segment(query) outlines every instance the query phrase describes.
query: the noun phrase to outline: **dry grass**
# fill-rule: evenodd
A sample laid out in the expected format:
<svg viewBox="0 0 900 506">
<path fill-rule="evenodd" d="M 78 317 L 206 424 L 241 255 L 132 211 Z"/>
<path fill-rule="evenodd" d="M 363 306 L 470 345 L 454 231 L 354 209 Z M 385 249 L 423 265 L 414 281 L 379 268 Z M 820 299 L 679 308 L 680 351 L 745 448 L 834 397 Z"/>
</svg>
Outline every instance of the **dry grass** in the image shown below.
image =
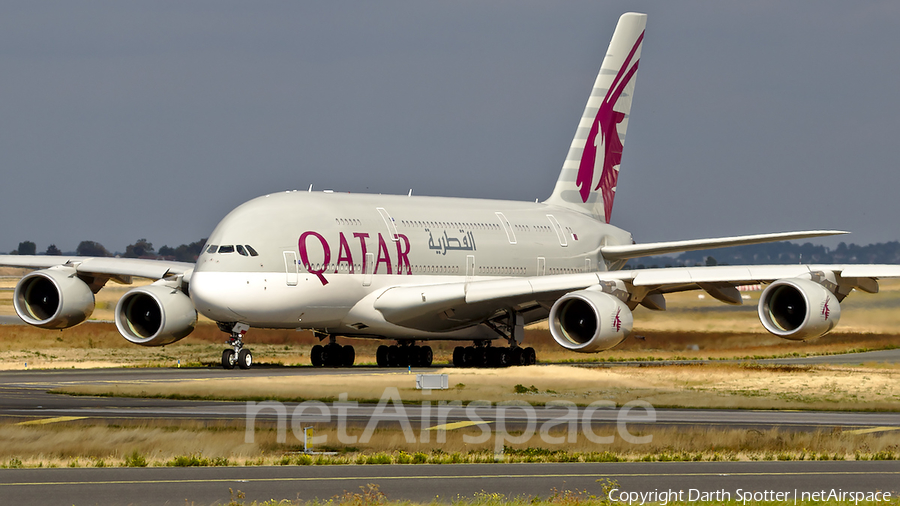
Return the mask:
<svg viewBox="0 0 900 506">
<path fill-rule="evenodd" d="M 7 467 L 87 467 L 128 465 L 127 459 L 137 454 L 152 466 L 172 465 L 187 456 L 205 459 L 207 465 L 335 464 L 490 462 L 498 460 L 508 462 L 681 460 L 784 460 L 900 458 L 900 433 L 855 434 L 839 431 L 795 432 L 702 428 L 677 429 L 648 427 L 630 429 L 635 436 L 653 436 L 649 443 L 633 444 L 616 435 L 615 426 L 594 428 L 598 436 L 615 436 L 611 444 L 591 442 L 579 431 L 574 441 L 559 445 L 549 444 L 536 433 L 530 440 L 506 444 L 502 457 L 496 456 L 493 437 L 485 438 L 481 428 L 473 427 L 440 433 L 414 428 L 415 441 L 410 442 L 400 430 L 377 429 L 369 441 L 341 444 L 333 427 L 320 424 L 315 429 L 315 436 L 325 436 L 325 442 L 316 446 L 316 450 L 337 452 L 337 456 L 326 458 L 298 459 L 297 452 L 302 451 L 302 442 L 288 429 L 286 442 L 278 443 L 276 426 L 259 421 L 250 444 L 246 442 L 243 421 L 200 422 L 192 421 L 176 422 L 148 420 L 117 425 L 70 422 L 36 426 L 0 425 L 0 465 Z M 347 434 L 359 438 L 364 432 L 364 427 L 349 427 Z M 567 432 L 557 428 L 550 431 L 552 437 L 567 437 Z M 423 455 L 415 460 L 405 457 L 419 453 Z M 478 437 L 488 440 L 476 443 L 469 442 Z"/>
<path fill-rule="evenodd" d="M 451 390 L 433 391 L 426 397 L 415 389 L 415 377 L 404 373 L 384 373 L 341 375 L 242 377 L 180 381 L 147 381 L 75 385 L 62 388 L 57 392 L 81 394 L 173 398 L 298 401 L 315 399 L 331 401 L 346 393 L 349 400 L 376 401 L 383 397 L 387 388 L 397 388 L 404 402 L 443 401 L 544 404 L 556 401 L 567 401 L 582 405 L 601 400 L 613 401 L 619 406 L 634 400 L 646 401 L 657 407 L 670 406 L 697 408 L 863 410 L 900 411 L 900 370 L 893 368 L 878 369 L 820 366 L 812 367 L 762 366 L 728 364 L 707 364 L 703 365 L 624 368 L 587 368 L 571 366 L 520 367 L 495 370 L 468 370 L 450 369 L 436 371 L 449 374 Z"/>
</svg>

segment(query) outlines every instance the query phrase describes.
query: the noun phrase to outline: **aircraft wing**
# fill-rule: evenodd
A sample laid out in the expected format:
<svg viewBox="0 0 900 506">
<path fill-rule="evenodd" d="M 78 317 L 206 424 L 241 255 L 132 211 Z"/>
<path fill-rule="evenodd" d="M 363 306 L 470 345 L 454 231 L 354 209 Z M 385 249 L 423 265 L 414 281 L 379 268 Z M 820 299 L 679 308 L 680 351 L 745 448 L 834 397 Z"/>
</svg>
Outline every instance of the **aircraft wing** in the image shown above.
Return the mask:
<svg viewBox="0 0 900 506">
<path fill-rule="evenodd" d="M 450 312 L 459 312 L 460 307 L 478 307 L 500 309 L 526 306 L 530 303 L 545 305 L 570 292 L 604 284 L 621 282 L 628 292 L 634 305 L 641 304 L 654 309 L 664 309 L 666 303 L 658 295 L 689 290 L 702 289 L 718 300 L 732 304 L 740 304 L 742 299 L 735 286 L 747 284 L 764 283 L 787 278 L 795 278 L 820 272 L 834 273 L 837 281 L 846 291 L 855 288 L 868 292 L 878 292 L 877 279 L 900 277 L 900 265 L 847 264 L 843 265 L 757 265 L 664 268 L 540 276 L 430 285 L 394 287 L 383 292 L 374 303 L 387 321 L 400 325 L 431 331 L 438 330 L 442 324 L 434 315 Z"/>
<path fill-rule="evenodd" d="M 170 276 L 189 273 L 193 268 L 195 264 L 181 262 L 128 258 L 63 256 L 31 255 L 0 255 L 0 266 L 40 269 L 63 265 L 73 267 L 80 274 L 112 278 L 121 282 L 130 283 L 130 277 L 138 277 L 152 279 L 162 279 Z"/>
<path fill-rule="evenodd" d="M 846 234 L 850 232 L 834 230 L 816 230 L 806 231 L 762 234 L 753 235 L 678 241 L 606 246 L 601 248 L 601 253 L 606 260 L 618 260 L 671 253 L 747 245 L 784 241 Z"/>
</svg>

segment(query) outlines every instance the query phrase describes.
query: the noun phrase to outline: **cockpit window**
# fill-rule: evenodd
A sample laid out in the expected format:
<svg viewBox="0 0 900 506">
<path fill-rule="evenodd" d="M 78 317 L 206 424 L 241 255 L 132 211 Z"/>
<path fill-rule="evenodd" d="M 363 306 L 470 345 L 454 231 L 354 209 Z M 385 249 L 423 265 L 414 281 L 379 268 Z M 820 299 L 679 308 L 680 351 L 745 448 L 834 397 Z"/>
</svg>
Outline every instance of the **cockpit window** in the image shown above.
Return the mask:
<svg viewBox="0 0 900 506">
<path fill-rule="evenodd" d="M 249 245 L 246 245 L 246 248 L 250 255 L 256 257 L 254 256 L 258 256 L 258 254 L 256 250 Z"/>
<path fill-rule="evenodd" d="M 230 253 L 234 253 L 235 249 L 236 248 L 232 245 L 225 245 L 219 247 L 218 253 L 223 254 Z"/>
<path fill-rule="evenodd" d="M 211 245 L 207 248 L 206 252 L 210 254 L 216 253 L 218 246 L 216 245 Z"/>
<path fill-rule="evenodd" d="M 248 254 L 245 248 L 241 245 L 237 245 L 236 248 L 237 252 L 242 256 L 248 256 Z"/>
</svg>

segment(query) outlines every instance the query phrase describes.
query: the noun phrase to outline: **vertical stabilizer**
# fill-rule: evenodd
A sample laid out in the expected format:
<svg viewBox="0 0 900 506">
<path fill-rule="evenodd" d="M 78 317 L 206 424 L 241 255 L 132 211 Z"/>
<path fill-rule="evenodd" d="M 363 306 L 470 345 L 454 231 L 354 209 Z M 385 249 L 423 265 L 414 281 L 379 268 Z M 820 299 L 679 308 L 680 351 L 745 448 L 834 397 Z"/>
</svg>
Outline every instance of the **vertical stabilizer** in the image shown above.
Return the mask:
<svg viewBox="0 0 900 506">
<path fill-rule="evenodd" d="M 625 13 L 620 18 L 597 77 L 554 190 L 546 203 L 571 208 L 589 214 L 609 223 L 613 204 L 639 61 L 647 14 Z"/>
</svg>

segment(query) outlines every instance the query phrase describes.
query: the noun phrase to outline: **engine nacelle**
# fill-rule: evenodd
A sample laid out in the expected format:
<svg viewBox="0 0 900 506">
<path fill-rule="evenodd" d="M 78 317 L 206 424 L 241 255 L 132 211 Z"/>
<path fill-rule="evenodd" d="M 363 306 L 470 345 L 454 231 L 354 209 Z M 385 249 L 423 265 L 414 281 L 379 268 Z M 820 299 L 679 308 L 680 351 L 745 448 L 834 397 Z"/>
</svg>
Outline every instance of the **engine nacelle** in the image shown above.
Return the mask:
<svg viewBox="0 0 900 506">
<path fill-rule="evenodd" d="M 190 298 L 179 289 L 159 284 L 155 284 L 129 290 L 118 302 L 115 313 L 116 326 L 125 339 L 135 344 L 146 346 L 161 346 L 173 343 L 187 336 L 192 332 L 197 321 L 197 313 Z"/>
<path fill-rule="evenodd" d="M 20 280 L 16 286 L 13 297 L 15 310 L 20 318 L 28 324 L 49 329 L 65 329 L 76 325 L 86 320 L 92 313 L 95 307 L 94 295 L 89 287 L 78 277 L 75 268 L 58 266 L 29 273 Z"/>
<path fill-rule="evenodd" d="M 776 280 L 761 293 L 758 309 L 760 321 L 767 331 L 784 339 L 801 340 L 822 336 L 834 328 L 840 319 L 840 306 L 837 297 L 822 285 L 810 280 L 798 278 Z"/>
<path fill-rule="evenodd" d="M 615 296 L 599 291 L 581 290 L 566 294 L 555 302 L 551 309 L 549 317 L 550 332 L 558 344 L 569 350 L 586 353 L 607 350 L 622 342 L 631 333 L 633 326 L 633 314 L 625 303 Z"/>
</svg>

